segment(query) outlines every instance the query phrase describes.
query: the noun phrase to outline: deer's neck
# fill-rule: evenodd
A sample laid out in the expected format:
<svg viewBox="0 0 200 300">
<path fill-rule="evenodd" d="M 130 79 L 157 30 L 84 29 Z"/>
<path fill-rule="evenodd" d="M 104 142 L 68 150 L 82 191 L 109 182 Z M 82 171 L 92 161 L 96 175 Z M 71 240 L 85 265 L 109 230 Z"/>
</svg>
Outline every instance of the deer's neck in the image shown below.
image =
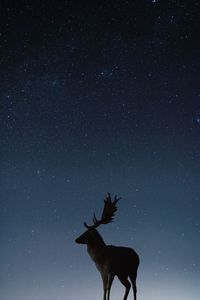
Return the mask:
<svg viewBox="0 0 200 300">
<path fill-rule="evenodd" d="M 87 249 L 88 253 L 93 261 L 94 261 L 98 268 L 103 264 L 104 260 L 106 245 L 102 238 L 100 238 L 102 239 L 95 242 L 96 243 L 89 244 L 87 245 Z"/>
</svg>

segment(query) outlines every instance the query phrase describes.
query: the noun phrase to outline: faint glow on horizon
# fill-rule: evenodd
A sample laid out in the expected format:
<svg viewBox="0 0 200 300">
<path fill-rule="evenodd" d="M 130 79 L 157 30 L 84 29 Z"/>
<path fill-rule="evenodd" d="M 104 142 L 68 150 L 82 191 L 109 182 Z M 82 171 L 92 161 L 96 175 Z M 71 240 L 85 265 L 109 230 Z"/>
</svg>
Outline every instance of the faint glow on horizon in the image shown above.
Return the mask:
<svg viewBox="0 0 200 300">
<path fill-rule="evenodd" d="M 100 281 L 94 283 L 88 280 L 88 284 L 83 284 L 87 281 L 77 282 L 66 286 L 62 288 L 57 286 L 53 287 L 51 285 L 50 289 L 46 286 L 40 290 L 30 291 L 23 291 L 24 295 L 19 298 L 22 300 L 64 300 L 72 298 L 76 300 L 80 300 L 85 299 L 90 300 L 94 300 L 94 294 L 96 300 L 101 300 L 103 296 L 103 291 Z M 156 282 L 150 282 L 148 283 L 144 280 L 138 284 L 138 300 L 167 300 L 171 299 L 176 300 L 198 300 L 198 296 L 200 292 L 198 285 L 195 289 L 191 289 L 191 285 L 179 282 L 174 282 L 171 278 L 166 280 L 166 284 L 162 282 L 157 288 Z M 123 299 L 125 289 L 121 283 L 116 279 L 113 284 L 111 291 L 111 300 L 119 300 Z M 132 288 L 129 294 L 128 300 L 134 299 L 133 298 Z M 17 298 L 13 297 L 12 300 L 18 300 Z"/>
<path fill-rule="evenodd" d="M 24 288 L 22 285 L 13 291 L 7 292 L 2 299 L 7 300 L 62 300 L 71 299 L 80 300 L 84 299 L 91 300 L 102 300 L 103 295 L 103 291 L 101 283 L 99 277 L 99 281 L 93 278 L 89 278 L 85 279 L 80 276 L 80 280 L 76 281 L 76 278 L 72 278 L 72 282 L 66 282 L 65 286 L 60 286 L 56 283 L 49 282 L 49 287 L 47 283 L 43 286 L 41 285 L 36 288 L 32 286 Z M 138 283 L 138 300 L 167 300 L 171 299 L 176 300 L 198 300 L 198 296 L 200 293 L 200 289 L 198 285 L 194 283 L 194 284 L 191 288 L 191 282 L 173 281 L 173 277 L 166 278 L 166 282 L 159 283 L 155 281 L 148 281 L 147 277 L 144 279 L 140 279 Z M 113 284 L 111 291 L 111 300 L 119 300 L 123 299 L 125 289 L 121 283 L 116 279 Z M 133 300 L 133 294 L 131 289 L 127 300 Z"/>
</svg>

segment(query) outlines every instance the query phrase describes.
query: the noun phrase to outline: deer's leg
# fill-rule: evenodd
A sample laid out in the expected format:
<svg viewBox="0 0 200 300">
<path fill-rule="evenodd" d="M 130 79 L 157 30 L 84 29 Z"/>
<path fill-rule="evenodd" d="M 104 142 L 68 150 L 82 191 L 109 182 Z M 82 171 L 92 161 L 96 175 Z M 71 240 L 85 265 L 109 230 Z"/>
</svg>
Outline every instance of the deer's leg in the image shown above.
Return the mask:
<svg viewBox="0 0 200 300">
<path fill-rule="evenodd" d="M 137 273 L 136 275 L 130 276 L 131 282 L 132 283 L 133 291 L 134 300 L 137 300 L 137 292 L 136 281 Z"/>
<path fill-rule="evenodd" d="M 103 283 L 103 289 L 104 291 L 103 300 L 107 300 L 107 287 L 108 275 L 101 273 L 101 275 Z"/>
<path fill-rule="evenodd" d="M 138 275 L 132 275 L 134 276 L 130 276 L 130 278 L 132 285 L 133 290 L 134 300 L 138 299 L 137 298 L 136 294 L 137 294 L 136 280 L 136 276 Z"/>
<path fill-rule="evenodd" d="M 125 293 L 123 300 L 126 300 L 128 296 L 130 289 L 131 285 L 127 277 L 127 276 L 122 275 L 118 275 L 118 277 L 121 282 L 125 287 L 126 288 Z"/>
<path fill-rule="evenodd" d="M 107 286 L 107 300 L 111 299 L 110 298 L 110 292 L 112 284 L 114 277 L 114 275 L 110 274 L 108 275 Z"/>
</svg>

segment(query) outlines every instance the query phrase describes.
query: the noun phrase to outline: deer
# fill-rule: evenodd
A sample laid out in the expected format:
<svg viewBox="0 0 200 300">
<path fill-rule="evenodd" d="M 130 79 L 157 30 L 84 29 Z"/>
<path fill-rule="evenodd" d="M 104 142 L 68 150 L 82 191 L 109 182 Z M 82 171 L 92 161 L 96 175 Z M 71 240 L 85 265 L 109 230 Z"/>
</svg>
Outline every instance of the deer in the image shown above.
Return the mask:
<svg viewBox="0 0 200 300">
<path fill-rule="evenodd" d="M 89 255 L 94 262 L 97 268 L 101 275 L 103 283 L 103 300 L 110 300 L 110 292 L 113 281 L 115 276 L 117 276 L 119 280 L 125 287 L 125 292 L 123 300 L 127 299 L 131 286 L 132 285 L 134 300 L 136 300 L 137 293 L 136 280 L 137 276 L 137 272 L 139 265 L 139 256 L 132 248 L 117 246 L 110 245 L 106 245 L 106 244 L 96 228 L 102 224 L 107 224 L 113 221 L 113 219 L 117 210 L 117 202 L 121 199 L 116 196 L 112 199 L 109 192 L 108 195 L 104 200 L 104 207 L 101 219 L 97 219 L 94 212 L 93 219 L 93 225 L 88 225 L 84 221 L 84 226 L 88 229 L 74 241 L 79 244 L 83 244 L 87 245 L 87 250 Z"/>
</svg>

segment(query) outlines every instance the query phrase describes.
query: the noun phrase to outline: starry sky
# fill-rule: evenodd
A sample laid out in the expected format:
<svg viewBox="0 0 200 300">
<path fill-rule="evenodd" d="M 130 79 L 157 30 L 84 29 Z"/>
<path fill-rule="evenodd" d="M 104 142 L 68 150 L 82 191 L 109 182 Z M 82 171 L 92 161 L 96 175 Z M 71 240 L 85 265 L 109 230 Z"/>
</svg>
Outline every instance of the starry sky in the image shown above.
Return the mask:
<svg viewBox="0 0 200 300">
<path fill-rule="evenodd" d="M 0 75 L 1 79 L 0 90 L 0 229 L 0 298 L 4 300 L 27 300 L 102 299 L 102 285 L 100 275 L 88 256 L 84 246 L 75 244 L 74 240 L 84 231 L 83 222 L 91 223 L 93 211 L 100 217 L 103 206 L 103 199 L 108 191 L 121 197 L 114 223 L 98 228 L 106 243 L 131 247 L 139 253 L 141 261 L 138 277 L 138 300 L 198 300 L 200 292 L 200 238 L 200 65 L 200 5 L 199 1 L 170 0 L 110 1 L 20 1 L 2 2 L 0 13 Z M 111 293 L 112 299 L 121 299 L 125 288 L 115 279 Z"/>
</svg>

